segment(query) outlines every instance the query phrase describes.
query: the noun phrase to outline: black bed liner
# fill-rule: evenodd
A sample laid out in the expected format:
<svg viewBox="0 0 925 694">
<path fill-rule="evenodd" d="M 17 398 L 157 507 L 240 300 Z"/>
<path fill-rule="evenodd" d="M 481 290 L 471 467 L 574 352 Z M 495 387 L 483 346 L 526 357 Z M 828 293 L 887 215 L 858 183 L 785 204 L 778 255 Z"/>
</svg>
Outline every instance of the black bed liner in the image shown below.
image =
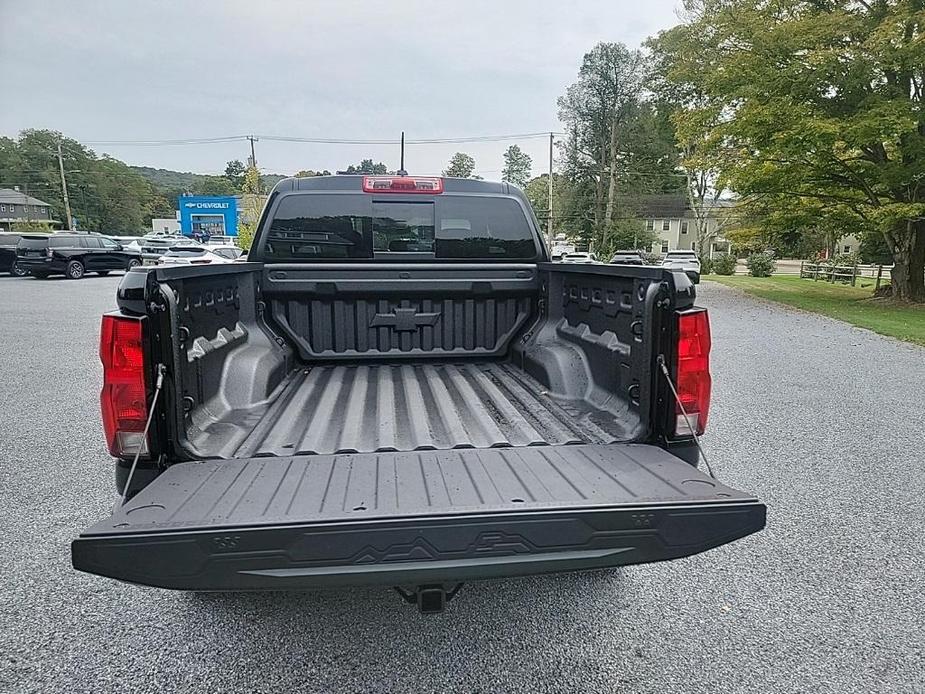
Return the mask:
<svg viewBox="0 0 925 694">
<path fill-rule="evenodd" d="M 108 519 L 86 530 L 71 546 L 75 568 L 138 583 L 185 589 L 289 588 L 348 583 L 413 583 L 604 567 L 666 559 L 693 554 L 762 529 L 766 510 L 754 497 L 727 487 L 660 449 L 644 445 L 612 444 L 269 458 L 175 464 Z"/>
<path fill-rule="evenodd" d="M 583 403 L 557 400 L 546 393 L 541 385 L 511 364 L 492 362 L 445 363 L 435 362 L 427 364 L 334 365 L 305 367 L 291 374 L 279 397 L 258 420 L 242 442 L 240 431 L 253 416 L 235 419 L 233 428 L 221 421 L 210 425 L 195 442 L 200 449 L 221 451 L 222 457 L 288 456 L 293 455 L 550 445 L 617 442 L 632 437 L 628 424 L 638 421 L 624 409 L 618 414 L 599 410 Z M 220 450 L 212 440 L 221 441 Z"/>
</svg>

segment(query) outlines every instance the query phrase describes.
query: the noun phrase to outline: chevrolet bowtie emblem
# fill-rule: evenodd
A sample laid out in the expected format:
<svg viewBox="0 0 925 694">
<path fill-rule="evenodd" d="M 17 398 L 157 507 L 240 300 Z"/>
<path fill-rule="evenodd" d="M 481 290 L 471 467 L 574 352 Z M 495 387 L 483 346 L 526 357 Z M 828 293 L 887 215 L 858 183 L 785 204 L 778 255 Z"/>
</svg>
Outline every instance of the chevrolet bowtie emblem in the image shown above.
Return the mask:
<svg viewBox="0 0 925 694">
<path fill-rule="evenodd" d="M 434 326 L 439 319 L 440 313 L 418 313 L 416 309 L 412 308 L 399 308 L 390 313 L 377 313 L 370 323 L 370 327 L 391 327 L 397 331 L 412 331 L 416 330 L 421 326 Z"/>
</svg>

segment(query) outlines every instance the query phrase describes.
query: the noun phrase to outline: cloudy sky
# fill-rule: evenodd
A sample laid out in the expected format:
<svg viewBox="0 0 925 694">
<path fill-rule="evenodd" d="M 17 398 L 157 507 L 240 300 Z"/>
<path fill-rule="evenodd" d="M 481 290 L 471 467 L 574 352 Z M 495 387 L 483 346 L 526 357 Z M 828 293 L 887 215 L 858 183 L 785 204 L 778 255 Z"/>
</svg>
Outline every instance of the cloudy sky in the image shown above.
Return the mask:
<svg viewBox="0 0 925 694">
<path fill-rule="evenodd" d="M 167 0 L 0 0 L 0 134 L 12 136 L 24 128 L 53 128 L 84 142 L 210 138 L 250 134 L 307 138 L 390 140 L 404 130 L 409 140 L 558 131 L 556 99 L 575 78 L 583 54 L 599 41 L 620 41 L 634 47 L 651 34 L 675 24 L 677 0 L 552 2 L 396 0 L 392 2 L 262 0 L 194 1 Z M 368 156 L 397 168 L 396 145 L 330 145 L 262 140 L 256 144 L 259 166 L 267 172 L 291 173 L 301 168 L 337 170 Z M 142 146 L 103 144 L 92 146 L 130 163 L 217 174 L 230 158 L 246 159 L 248 142 L 235 141 L 200 145 Z M 480 175 L 499 178 L 503 151 L 512 142 L 416 145 L 407 149 L 406 167 L 414 173 L 439 173 L 455 150 L 474 155 Z M 535 173 L 546 169 L 548 142 L 537 137 L 516 142 L 533 156 Z"/>
</svg>

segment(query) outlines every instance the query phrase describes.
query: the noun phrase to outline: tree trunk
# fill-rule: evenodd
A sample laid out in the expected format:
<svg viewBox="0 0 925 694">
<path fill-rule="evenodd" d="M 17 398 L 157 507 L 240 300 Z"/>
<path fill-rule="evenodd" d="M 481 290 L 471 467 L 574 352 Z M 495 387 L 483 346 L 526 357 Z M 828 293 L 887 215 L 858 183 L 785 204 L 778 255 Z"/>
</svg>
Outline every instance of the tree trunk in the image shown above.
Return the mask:
<svg viewBox="0 0 925 694">
<path fill-rule="evenodd" d="M 908 222 L 905 229 L 894 232 L 894 244 L 892 250 L 894 262 L 894 267 L 891 274 L 894 298 L 901 301 L 920 302 L 925 302 L 925 221 L 920 220 L 916 222 Z"/>
<path fill-rule="evenodd" d="M 615 198 L 617 185 L 617 120 L 615 117 L 611 125 L 610 150 L 609 182 L 606 209 L 604 221 L 605 225 L 610 226 L 613 222 Z"/>
</svg>

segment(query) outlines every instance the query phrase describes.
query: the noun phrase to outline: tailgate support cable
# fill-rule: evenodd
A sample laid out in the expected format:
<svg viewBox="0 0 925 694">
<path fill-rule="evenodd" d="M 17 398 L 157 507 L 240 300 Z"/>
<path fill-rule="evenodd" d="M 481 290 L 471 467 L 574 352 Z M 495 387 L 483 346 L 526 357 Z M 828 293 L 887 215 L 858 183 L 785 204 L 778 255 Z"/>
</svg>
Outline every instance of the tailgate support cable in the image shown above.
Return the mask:
<svg viewBox="0 0 925 694">
<path fill-rule="evenodd" d="M 663 354 L 659 354 L 657 359 L 660 369 L 664 376 L 679 408 L 687 424 L 689 431 L 695 432 L 695 429 L 690 418 L 683 405 L 666 365 L 666 361 Z M 705 452 L 700 443 L 698 435 L 694 434 L 694 440 L 700 455 L 707 467 L 710 477 L 717 479 L 715 475 Z"/>
<path fill-rule="evenodd" d="M 166 371 L 166 367 L 162 364 L 157 364 L 157 377 L 147 420 L 143 432 L 142 438 L 143 442 L 147 442 L 148 433 L 154 414 L 159 394 L 163 386 L 164 375 Z M 127 502 L 131 482 L 137 466 L 143 447 L 139 445 L 130 468 L 123 491 L 121 506 Z"/>
</svg>

